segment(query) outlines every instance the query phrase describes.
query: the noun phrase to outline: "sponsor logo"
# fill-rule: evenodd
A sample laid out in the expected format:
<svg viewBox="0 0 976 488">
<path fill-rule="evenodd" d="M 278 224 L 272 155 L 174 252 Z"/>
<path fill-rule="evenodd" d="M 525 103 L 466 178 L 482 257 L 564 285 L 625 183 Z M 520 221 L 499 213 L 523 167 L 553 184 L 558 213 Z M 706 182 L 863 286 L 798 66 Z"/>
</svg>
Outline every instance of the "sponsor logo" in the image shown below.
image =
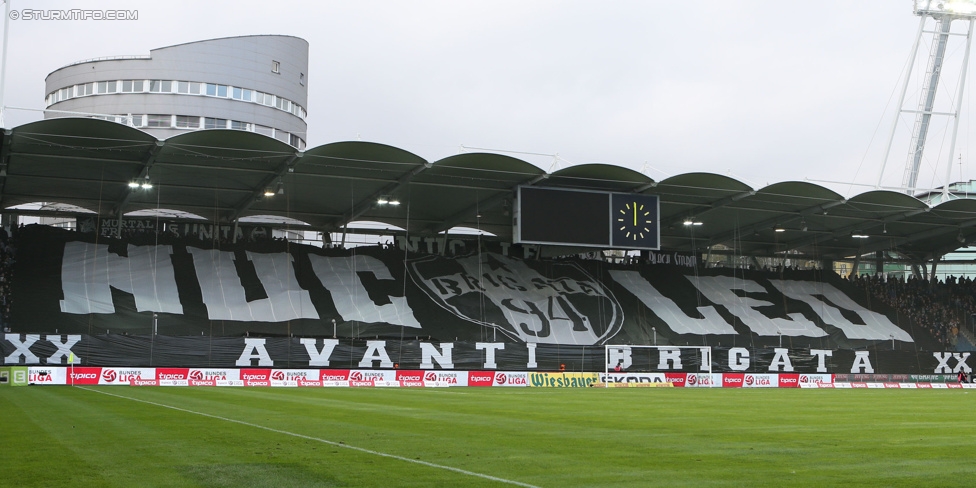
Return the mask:
<svg viewBox="0 0 976 488">
<path fill-rule="evenodd" d="M 242 379 L 249 381 L 259 381 L 268 379 L 268 375 L 264 374 L 241 374 Z"/>
<path fill-rule="evenodd" d="M 686 385 L 689 386 L 696 386 L 698 383 L 698 378 L 697 374 L 691 374 L 687 376 Z"/>
<path fill-rule="evenodd" d="M 337 374 L 327 373 L 323 372 L 321 376 L 321 381 L 345 381 L 349 380 L 351 375 L 347 373 L 345 374 Z"/>
<path fill-rule="evenodd" d="M 733 373 L 727 373 L 722 376 L 723 387 L 730 388 L 742 388 L 744 381 L 744 375 L 740 373 L 739 374 Z"/>
<path fill-rule="evenodd" d="M 130 380 L 130 386 L 158 386 L 158 380 L 145 380 L 140 378 Z"/>
<path fill-rule="evenodd" d="M 106 382 L 114 382 L 117 378 L 117 374 L 115 370 L 108 369 L 102 372 L 102 379 Z"/>
<path fill-rule="evenodd" d="M 507 376 L 503 373 L 499 373 L 495 375 L 495 383 L 500 384 L 505 384 L 507 380 Z"/>
<path fill-rule="evenodd" d="M 467 374 L 465 373 L 452 372 L 446 373 L 439 373 L 431 371 L 424 374 L 424 381 L 433 382 L 437 382 L 446 383 L 452 385 L 458 385 L 458 374 Z"/>
<path fill-rule="evenodd" d="M 354 387 L 370 387 L 374 386 L 374 382 L 370 380 L 370 381 L 349 380 L 349 386 Z"/>
<path fill-rule="evenodd" d="M 98 375 L 94 373 L 73 373 L 69 376 L 74 379 L 95 379 L 99 376 Z"/>
<path fill-rule="evenodd" d="M 784 388 L 797 388 L 799 385 L 799 376 L 796 374 L 781 373 L 778 377 L 779 379 L 779 387 Z"/>
<path fill-rule="evenodd" d="M 799 378 L 799 382 L 802 383 L 809 383 L 809 376 L 805 375 L 801 375 Z"/>
<path fill-rule="evenodd" d="M 420 382 L 424 381 L 425 373 L 422 371 L 397 371 L 396 378 L 397 381 L 401 381 Z"/>
<path fill-rule="evenodd" d="M 272 372 L 271 376 L 271 380 L 279 381 L 283 381 L 285 379 L 285 375 L 284 371 L 278 370 Z"/>
<path fill-rule="evenodd" d="M 598 373 L 529 373 L 529 382 L 527 386 L 538 387 L 588 387 L 598 382 L 599 378 Z"/>
<path fill-rule="evenodd" d="M 495 378 L 494 373 L 488 372 L 468 372 L 468 386 L 492 386 Z"/>
<path fill-rule="evenodd" d="M 352 381 L 360 382 L 364 380 L 364 378 L 362 372 L 358 371 L 354 371 L 349 374 L 349 380 Z"/>
<path fill-rule="evenodd" d="M 683 373 L 664 373 L 665 381 L 671 383 L 676 387 L 683 387 L 686 385 L 686 381 L 687 375 Z"/>
<path fill-rule="evenodd" d="M 221 370 L 204 370 L 194 369 L 189 372 L 187 379 L 195 380 L 199 381 L 210 380 L 214 381 L 219 380 L 227 380 L 227 371 Z"/>
<path fill-rule="evenodd" d="M 53 383 L 53 370 L 40 370 L 30 369 L 28 376 L 28 383 Z"/>
<path fill-rule="evenodd" d="M 189 386 L 216 386 L 216 380 L 198 380 L 190 379 L 188 382 Z"/>
<path fill-rule="evenodd" d="M 159 380 L 177 380 L 186 379 L 185 375 L 179 374 L 168 374 L 162 373 L 164 374 L 159 374 L 157 375 Z"/>
</svg>

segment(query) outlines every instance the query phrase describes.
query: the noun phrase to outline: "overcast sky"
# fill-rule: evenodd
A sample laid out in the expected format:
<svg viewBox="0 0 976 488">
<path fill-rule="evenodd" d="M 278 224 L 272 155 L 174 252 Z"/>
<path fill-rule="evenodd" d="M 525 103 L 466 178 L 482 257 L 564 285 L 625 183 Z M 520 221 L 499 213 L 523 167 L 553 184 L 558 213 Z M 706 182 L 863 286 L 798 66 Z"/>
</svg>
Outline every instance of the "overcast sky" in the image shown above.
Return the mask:
<svg viewBox="0 0 976 488">
<path fill-rule="evenodd" d="M 310 43 L 308 146 L 356 139 L 398 146 L 433 161 L 459 152 L 460 146 L 559 155 L 558 167 L 595 162 L 627 166 L 657 179 L 697 170 L 731 175 L 758 189 L 772 182 L 809 179 L 876 184 L 904 72 L 919 24 L 910 0 L 876 0 L 801 2 L 776 0 L 614 1 L 293 2 L 289 1 L 125 2 L 114 0 L 63 2 L 12 0 L 12 9 L 138 9 L 138 21 L 10 21 L 5 106 L 43 109 L 45 75 L 65 64 L 92 57 L 147 54 L 154 48 L 217 37 L 282 33 L 302 37 Z M 976 108 L 966 95 L 952 180 L 971 179 L 968 148 L 976 145 L 976 126 L 967 110 Z M 900 185 L 909 147 L 907 139 L 894 145 L 884 184 Z M 930 162 L 922 167 L 919 186 L 941 185 L 946 171 Z M 42 118 L 40 111 L 7 110 L 6 125 L 11 127 Z M 514 155 L 550 170 L 554 157 Z M 827 185 L 845 195 L 866 191 L 867 186 Z M 943 132 L 933 138 L 948 151 L 948 139 Z M 961 47 L 949 52 L 961 60 Z M 955 78 L 946 84 L 954 92 Z"/>
</svg>

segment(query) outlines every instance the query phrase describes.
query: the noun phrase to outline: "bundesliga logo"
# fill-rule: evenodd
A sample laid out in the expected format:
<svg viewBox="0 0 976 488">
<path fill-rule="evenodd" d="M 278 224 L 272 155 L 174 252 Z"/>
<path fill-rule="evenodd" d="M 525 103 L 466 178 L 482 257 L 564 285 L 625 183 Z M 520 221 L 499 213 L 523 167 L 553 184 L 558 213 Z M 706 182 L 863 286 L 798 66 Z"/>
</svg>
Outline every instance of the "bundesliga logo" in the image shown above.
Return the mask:
<svg viewBox="0 0 976 488">
<path fill-rule="evenodd" d="M 115 381 L 117 377 L 117 373 L 113 370 L 105 370 L 102 374 L 102 378 L 107 382 L 113 382 Z"/>
<path fill-rule="evenodd" d="M 272 372 L 271 379 L 277 381 L 282 381 L 285 379 L 285 375 L 283 371 L 277 370 L 279 371 L 276 371 Z"/>
<path fill-rule="evenodd" d="M 496 383 L 500 384 L 504 384 L 506 383 L 507 379 L 506 375 L 502 373 L 498 373 L 495 377 L 495 379 Z"/>
</svg>

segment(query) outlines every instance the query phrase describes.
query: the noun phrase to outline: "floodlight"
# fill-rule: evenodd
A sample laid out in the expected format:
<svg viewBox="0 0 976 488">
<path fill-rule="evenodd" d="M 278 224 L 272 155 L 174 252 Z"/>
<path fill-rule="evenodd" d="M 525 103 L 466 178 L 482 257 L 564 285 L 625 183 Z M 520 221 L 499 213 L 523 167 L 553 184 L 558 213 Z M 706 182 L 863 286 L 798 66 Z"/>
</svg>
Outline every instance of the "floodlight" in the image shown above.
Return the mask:
<svg viewBox="0 0 976 488">
<path fill-rule="evenodd" d="M 777 225 L 774 228 L 774 232 L 781 233 L 786 231 L 786 229 L 784 227 Z"/>
<path fill-rule="evenodd" d="M 854 231 L 851 235 L 852 238 L 861 239 L 865 239 L 869 237 L 868 235 L 863 233 L 859 231 Z"/>
<path fill-rule="evenodd" d="M 128 187 L 134 189 L 138 188 L 141 186 L 139 182 L 134 180 L 128 183 Z"/>
<path fill-rule="evenodd" d="M 916 15 L 923 16 L 941 17 L 945 16 L 965 18 L 976 18 L 976 0 L 915 0 L 914 5 L 914 12 Z"/>
</svg>

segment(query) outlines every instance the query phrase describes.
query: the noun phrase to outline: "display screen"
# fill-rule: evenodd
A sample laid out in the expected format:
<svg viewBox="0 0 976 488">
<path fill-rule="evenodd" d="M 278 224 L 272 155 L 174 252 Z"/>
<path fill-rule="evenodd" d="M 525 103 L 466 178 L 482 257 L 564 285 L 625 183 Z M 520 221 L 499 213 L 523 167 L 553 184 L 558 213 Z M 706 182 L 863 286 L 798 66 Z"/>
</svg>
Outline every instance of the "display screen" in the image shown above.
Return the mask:
<svg viewBox="0 0 976 488">
<path fill-rule="evenodd" d="M 607 193 L 557 189 L 521 187 L 519 194 L 519 221 L 521 242 L 551 244 L 589 245 L 601 247 L 609 246 L 609 199 Z"/>
<path fill-rule="evenodd" d="M 656 195 L 601 192 L 568 189 L 520 187 L 518 194 L 518 207 L 515 234 L 517 243 L 565 245 L 623 249 L 659 249 L 659 201 Z"/>
</svg>

